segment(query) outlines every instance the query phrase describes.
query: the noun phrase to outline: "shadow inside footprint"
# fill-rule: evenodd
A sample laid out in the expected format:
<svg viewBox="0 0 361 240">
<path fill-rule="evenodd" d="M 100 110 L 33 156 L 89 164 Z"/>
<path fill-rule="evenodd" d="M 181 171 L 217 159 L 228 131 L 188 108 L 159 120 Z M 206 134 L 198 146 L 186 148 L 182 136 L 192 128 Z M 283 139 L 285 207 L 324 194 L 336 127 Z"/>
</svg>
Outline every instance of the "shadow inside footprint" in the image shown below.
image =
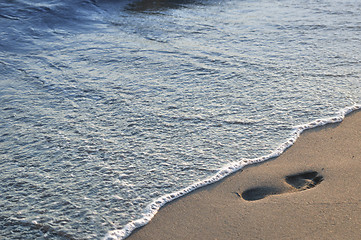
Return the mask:
<svg viewBox="0 0 361 240">
<path fill-rule="evenodd" d="M 299 190 L 304 190 L 312 188 L 319 184 L 319 183 L 323 181 L 323 177 L 320 175 L 315 171 L 308 171 L 302 173 L 286 176 L 285 181 L 286 179 L 286 182 L 295 188 Z"/>
<path fill-rule="evenodd" d="M 257 188 L 252 188 L 247 190 L 242 193 L 242 198 L 248 201 L 253 201 L 257 200 L 262 199 L 270 195 L 273 195 L 282 193 L 282 191 L 280 189 L 272 187 L 255 187 Z"/>
</svg>

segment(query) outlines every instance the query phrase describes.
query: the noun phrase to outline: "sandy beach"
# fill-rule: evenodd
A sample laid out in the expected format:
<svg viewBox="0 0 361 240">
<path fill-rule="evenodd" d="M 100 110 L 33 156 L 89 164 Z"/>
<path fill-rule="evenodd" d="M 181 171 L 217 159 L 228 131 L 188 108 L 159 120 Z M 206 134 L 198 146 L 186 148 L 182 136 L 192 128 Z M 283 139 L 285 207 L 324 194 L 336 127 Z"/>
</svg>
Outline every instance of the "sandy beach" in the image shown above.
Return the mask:
<svg viewBox="0 0 361 240">
<path fill-rule="evenodd" d="M 297 142 L 278 158 L 253 166 L 249 166 L 218 183 L 202 188 L 163 207 L 149 224 L 133 233 L 128 239 L 144 240 L 161 239 L 261 239 L 361 239 L 361 110 L 350 114 L 340 124 L 332 124 L 306 131 L 302 133 Z"/>
</svg>

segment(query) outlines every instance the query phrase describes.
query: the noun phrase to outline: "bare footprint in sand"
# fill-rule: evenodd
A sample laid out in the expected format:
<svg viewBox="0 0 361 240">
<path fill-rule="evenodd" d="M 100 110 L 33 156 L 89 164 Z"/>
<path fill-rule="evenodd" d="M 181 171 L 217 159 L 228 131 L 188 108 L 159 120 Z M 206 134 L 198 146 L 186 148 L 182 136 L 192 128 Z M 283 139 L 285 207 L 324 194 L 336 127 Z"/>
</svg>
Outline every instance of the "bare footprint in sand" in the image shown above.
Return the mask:
<svg viewBox="0 0 361 240">
<path fill-rule="evenodd" d="M 249 201 L 253 201 L 262 199 L 268 196 L 291 192 L 301 191 L 313 188 L 314 187 L 323 181 L 323 177 L 319 173 L 315 171 L 308 171 L 300 173 L 286 176 L 285 181 L 291 186 L 286 190 L 275 187 L 265 186 L 257 187 L 246 190 L 241 194 L 237 194 L 245 200 Z"/>
<path fill-rule="evenodd" d="M 285 181 L 286 179 L 286 182 L 295 188 L 299 191 L 306 190 L 314 187 L 323 181 L 323 177 L 320 175 L 315 171 L 307 171 L 309 172 L 305 172 L 293 175 L 286 176 Z"/>
</svg>

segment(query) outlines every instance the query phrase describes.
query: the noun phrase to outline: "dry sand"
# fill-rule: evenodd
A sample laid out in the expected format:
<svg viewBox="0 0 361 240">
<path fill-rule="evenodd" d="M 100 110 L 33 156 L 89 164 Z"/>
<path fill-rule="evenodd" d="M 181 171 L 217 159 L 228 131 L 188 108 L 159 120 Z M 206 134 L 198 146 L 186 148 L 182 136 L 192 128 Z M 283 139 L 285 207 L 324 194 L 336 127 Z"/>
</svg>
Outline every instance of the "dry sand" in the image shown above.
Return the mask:
<svg viewBox="0 0 361 240">
<path fill-rule="evenodd" d="M 279 157 L 256 166 L 247 167 L 218 183 L 202 188 L 163 207 L 149 224 L 133 233 L 127 240 L 136 239 L 148 240 L 185 239 L 189 240 L 214 239 L 222 240 L 235 239 L 361 239 L 361 110 L 348 115 L 342 123 L 329 125 L 306 131 L 300 137 L 295 144 Z"/>
</svg>

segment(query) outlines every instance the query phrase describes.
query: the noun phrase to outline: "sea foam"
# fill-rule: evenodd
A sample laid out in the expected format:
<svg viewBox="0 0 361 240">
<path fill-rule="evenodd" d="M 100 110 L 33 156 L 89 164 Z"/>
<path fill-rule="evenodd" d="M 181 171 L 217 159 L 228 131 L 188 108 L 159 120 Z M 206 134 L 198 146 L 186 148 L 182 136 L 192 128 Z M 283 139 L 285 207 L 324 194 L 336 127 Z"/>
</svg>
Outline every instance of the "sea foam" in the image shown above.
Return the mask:
<svg viewBox="0 0 361 240">
<path fill-rule="evenodd" d="M 354 105 L 340 110 L 335 116 L 328 118 L 315 120 L 306 124 L 295 126 L 289 139 L 283 143 L 271 153 L 267 155 L 252 159 L 241 159 L 240 161 L 231 163 L 224 166 L 214 175 L 201 181 L 196 182 L 189 186 L 173 193 L 167 194 L 151 202 L 146 208 L 142 217 L 129 223 L 122 229 L 110 231 L 104 238 L 104 240 L 122 240 L 129 236 L 134 230 L 147 224 L 152 219 L 162 206 L 197 189 L 216 182 L 224 178 L 248 165 L 262 162 L 279 156 L 287 149 L 295 143 L 297 139 L 303 131 L 328 124 L 342 122 L 346 115 L 356 110 L 361 109 L 361 105 L 356 104 Z"/>
</svg>

